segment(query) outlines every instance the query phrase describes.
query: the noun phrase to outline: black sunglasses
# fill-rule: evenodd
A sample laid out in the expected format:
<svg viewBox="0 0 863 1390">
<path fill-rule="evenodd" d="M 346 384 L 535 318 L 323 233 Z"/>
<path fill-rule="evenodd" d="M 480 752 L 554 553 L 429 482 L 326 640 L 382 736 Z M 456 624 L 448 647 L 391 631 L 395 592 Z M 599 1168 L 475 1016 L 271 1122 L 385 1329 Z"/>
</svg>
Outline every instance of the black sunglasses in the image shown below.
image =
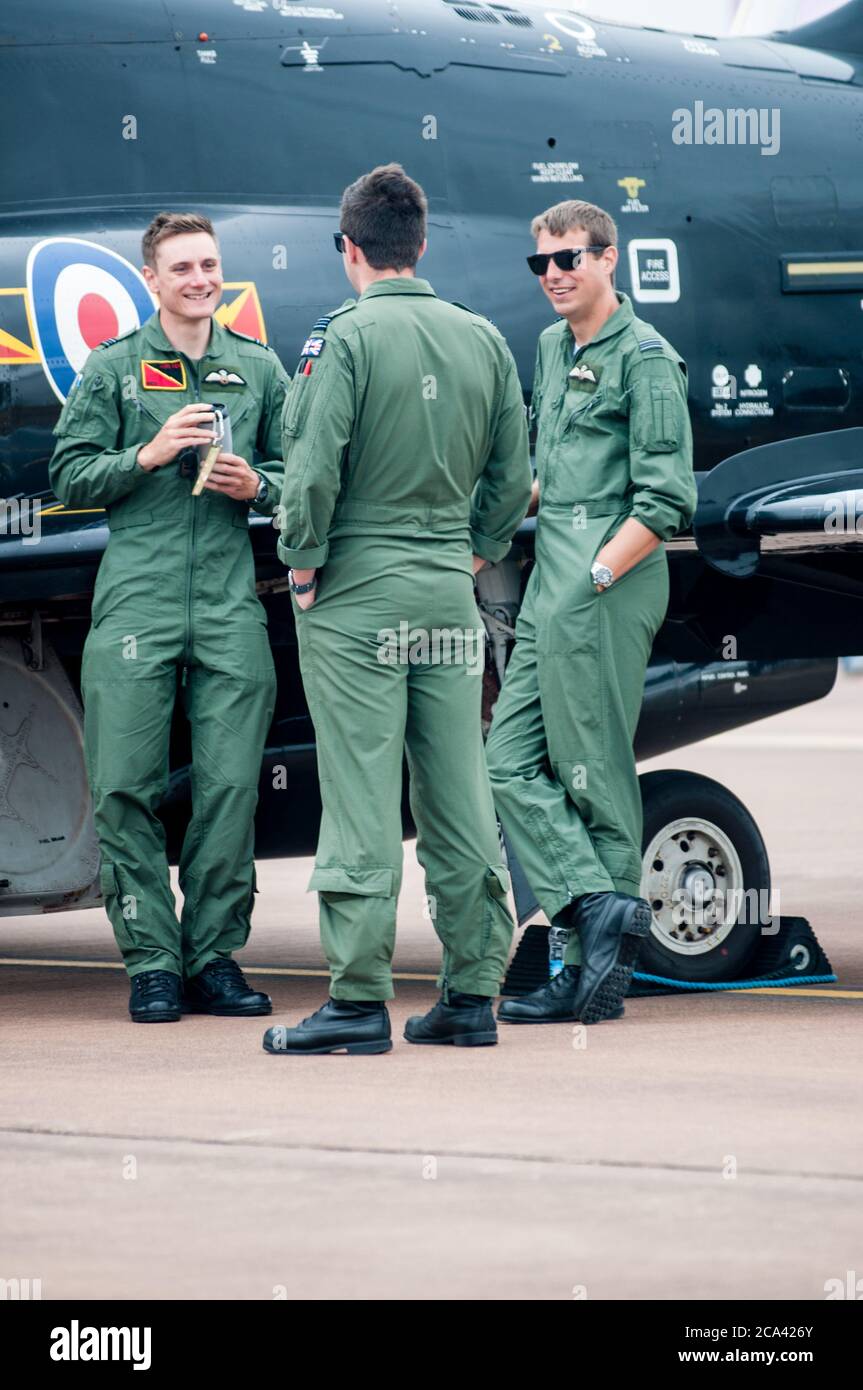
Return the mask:
<svg viewBox="0 0 863 1390">
<path fill-rule="evenodd" d="M 535 253 L 526 257 L 530 269 L 536 276 L 541 276 L 547 273 L 549 262 L 553 260 L 556 266 L 563 271 L 571 271 L 578 268 L 583 255 L 587 252 L 601 252 L 607 249 L 605 245 L 569 248 L 550 253 Z"/>
<path fill-rule="evenodd" d="M 344 238 L 345 234 L 341 231 L 333 233 L 334 241 L 337 252 L 341 255 L 344 250 Z M 359 243 L 353 242 L 354 246 L 359 246 Z"/>
</svg>

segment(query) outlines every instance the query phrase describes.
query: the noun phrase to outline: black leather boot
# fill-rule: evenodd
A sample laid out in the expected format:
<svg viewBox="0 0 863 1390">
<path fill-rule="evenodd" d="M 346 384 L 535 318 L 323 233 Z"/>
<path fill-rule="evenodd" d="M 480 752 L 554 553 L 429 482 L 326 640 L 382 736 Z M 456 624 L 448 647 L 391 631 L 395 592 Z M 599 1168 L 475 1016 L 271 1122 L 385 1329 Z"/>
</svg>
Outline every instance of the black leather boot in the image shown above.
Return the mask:
<svg viewBox="0 0 863 1390">
<path fill-rule="evenodd" d="M 582 960 L 581 973 L 573 1007 L 574 1016 L 583 1023 L 588 1024 L 619 1017 L 643 940 L 649 934 L 652 917 L 650 906 L 642 899 L 618 892 L 584 894 L 578 901 L 573 915 L 581 946 Z"/>
<path fill-rule="evenodd" d="M 582 967 L 575 965 L 564 965 L 562 969 L 546 983 L 527 995 L 502 1000 L 498 1010 L 498 1021 L 510 1023 L 553 1023 L 576 1021 L 575 1000 Z"/>
<path fill-rule="evenodd" d="M 350 1054 L 375 1054 L 389 1052 L 392 1048 L 390 1020 L 385 1003 L 330 999 L 323 1006 L 295 1027 L 275 1026 L 268 1029 L 263 1038 L 263 1050 L 276 1054 L 323 1054 L 345 1051 Z"/>
<path fill-rule="evenodd" d="M 155 1023 L 179 1021 L 181 1017 L 181 976 L 165 970 L 157 969 L 138 973 L 132 978 L 129 1010 L 132 1021 L 138 1023 Z"/>
<path fill-rule="evenodd" d="M 450 990 L 448 1003 L 443 998 L 424 1016 L 412 1016 L 407 1020 L 404 1036 L 408 1042 L 420 1044 L 453 1044 L 457 1046 L 495 1045 L 498 1040 L 491 999 L 483 996 L 466 994 Z"/>
<path fill-rule="evenodd" d="M 229 958 L 219 958 L 210 962 L 195 976 L 186 980 L 183 1005 L 185 1012 L 202 1013 L 231 1017 L 245 1017 L 267 1015 L 272 1012 L 272 1004 L 268 995 L 252 990 L 248 984 L 238 963 Z"/>
</svg>

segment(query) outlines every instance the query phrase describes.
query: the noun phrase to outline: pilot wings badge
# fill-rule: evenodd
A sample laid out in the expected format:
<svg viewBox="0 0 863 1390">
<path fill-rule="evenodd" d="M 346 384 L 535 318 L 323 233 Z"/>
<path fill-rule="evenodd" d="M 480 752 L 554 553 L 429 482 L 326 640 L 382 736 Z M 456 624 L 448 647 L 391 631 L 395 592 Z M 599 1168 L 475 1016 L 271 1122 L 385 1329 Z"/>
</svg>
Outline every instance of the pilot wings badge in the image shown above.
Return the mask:
<svg viewBox="0 0 863 1390">
<path fill-rule="evenodd" d="M 582 391 L 593 392 L 597 386 L 601 369 L 592 367 L 585 362 L 574 365 L 569 372 L 569 382 L 571 386 Z"/>
<path fill-rule="evenodd" d="M 241 387 L 247 384 L 244 378 L 234 371 L 223 368 L 210 371 L 204 378 L 204 384 L 213 384 L 222 387 Z"/>
</svg>

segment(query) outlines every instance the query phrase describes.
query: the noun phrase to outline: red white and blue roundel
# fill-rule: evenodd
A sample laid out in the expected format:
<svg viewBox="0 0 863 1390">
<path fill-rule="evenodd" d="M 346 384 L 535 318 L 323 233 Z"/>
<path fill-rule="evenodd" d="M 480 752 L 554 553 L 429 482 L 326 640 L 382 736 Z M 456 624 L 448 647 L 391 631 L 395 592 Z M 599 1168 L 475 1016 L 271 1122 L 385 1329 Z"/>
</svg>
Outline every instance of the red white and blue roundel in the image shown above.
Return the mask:
<svg viewBox="0 0 863 1390">
<path fill-rule="evenodd" d="M 61 237 L 42 240 L 30 250 L 27 265 L 27 286 L 36 345 L 50 385 L 61 402 L 65 401 L 75 379 L 92 349 L 108 338 L 116 337 L 140 326 L 157 307 L 139 271 L 120 255 L 94 243 L 76 238 Z"/>
</svg>

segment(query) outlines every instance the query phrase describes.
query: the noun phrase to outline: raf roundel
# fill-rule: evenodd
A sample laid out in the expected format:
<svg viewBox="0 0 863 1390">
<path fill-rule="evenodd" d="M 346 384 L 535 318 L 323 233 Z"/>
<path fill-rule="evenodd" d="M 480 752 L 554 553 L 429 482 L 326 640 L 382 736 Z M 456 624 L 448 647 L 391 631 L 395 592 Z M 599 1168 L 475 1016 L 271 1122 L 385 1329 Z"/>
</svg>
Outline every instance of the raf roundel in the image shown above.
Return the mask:
<svg viewBox="0 0 863 1390">
<path fill-rule="evenodd" d="M 33 320 L 35 341 L 49 384 L 61 403 L 65 401 L 90 352 L 107 339 L 120 337 L 140 327 L 153 313 L 156 306 L 139 271 L 118 254 L 105 247 L 81 239 L 60 237 L 42 240 L 30 250 L 27 265 L 27 289 Z"/>
</svg>

